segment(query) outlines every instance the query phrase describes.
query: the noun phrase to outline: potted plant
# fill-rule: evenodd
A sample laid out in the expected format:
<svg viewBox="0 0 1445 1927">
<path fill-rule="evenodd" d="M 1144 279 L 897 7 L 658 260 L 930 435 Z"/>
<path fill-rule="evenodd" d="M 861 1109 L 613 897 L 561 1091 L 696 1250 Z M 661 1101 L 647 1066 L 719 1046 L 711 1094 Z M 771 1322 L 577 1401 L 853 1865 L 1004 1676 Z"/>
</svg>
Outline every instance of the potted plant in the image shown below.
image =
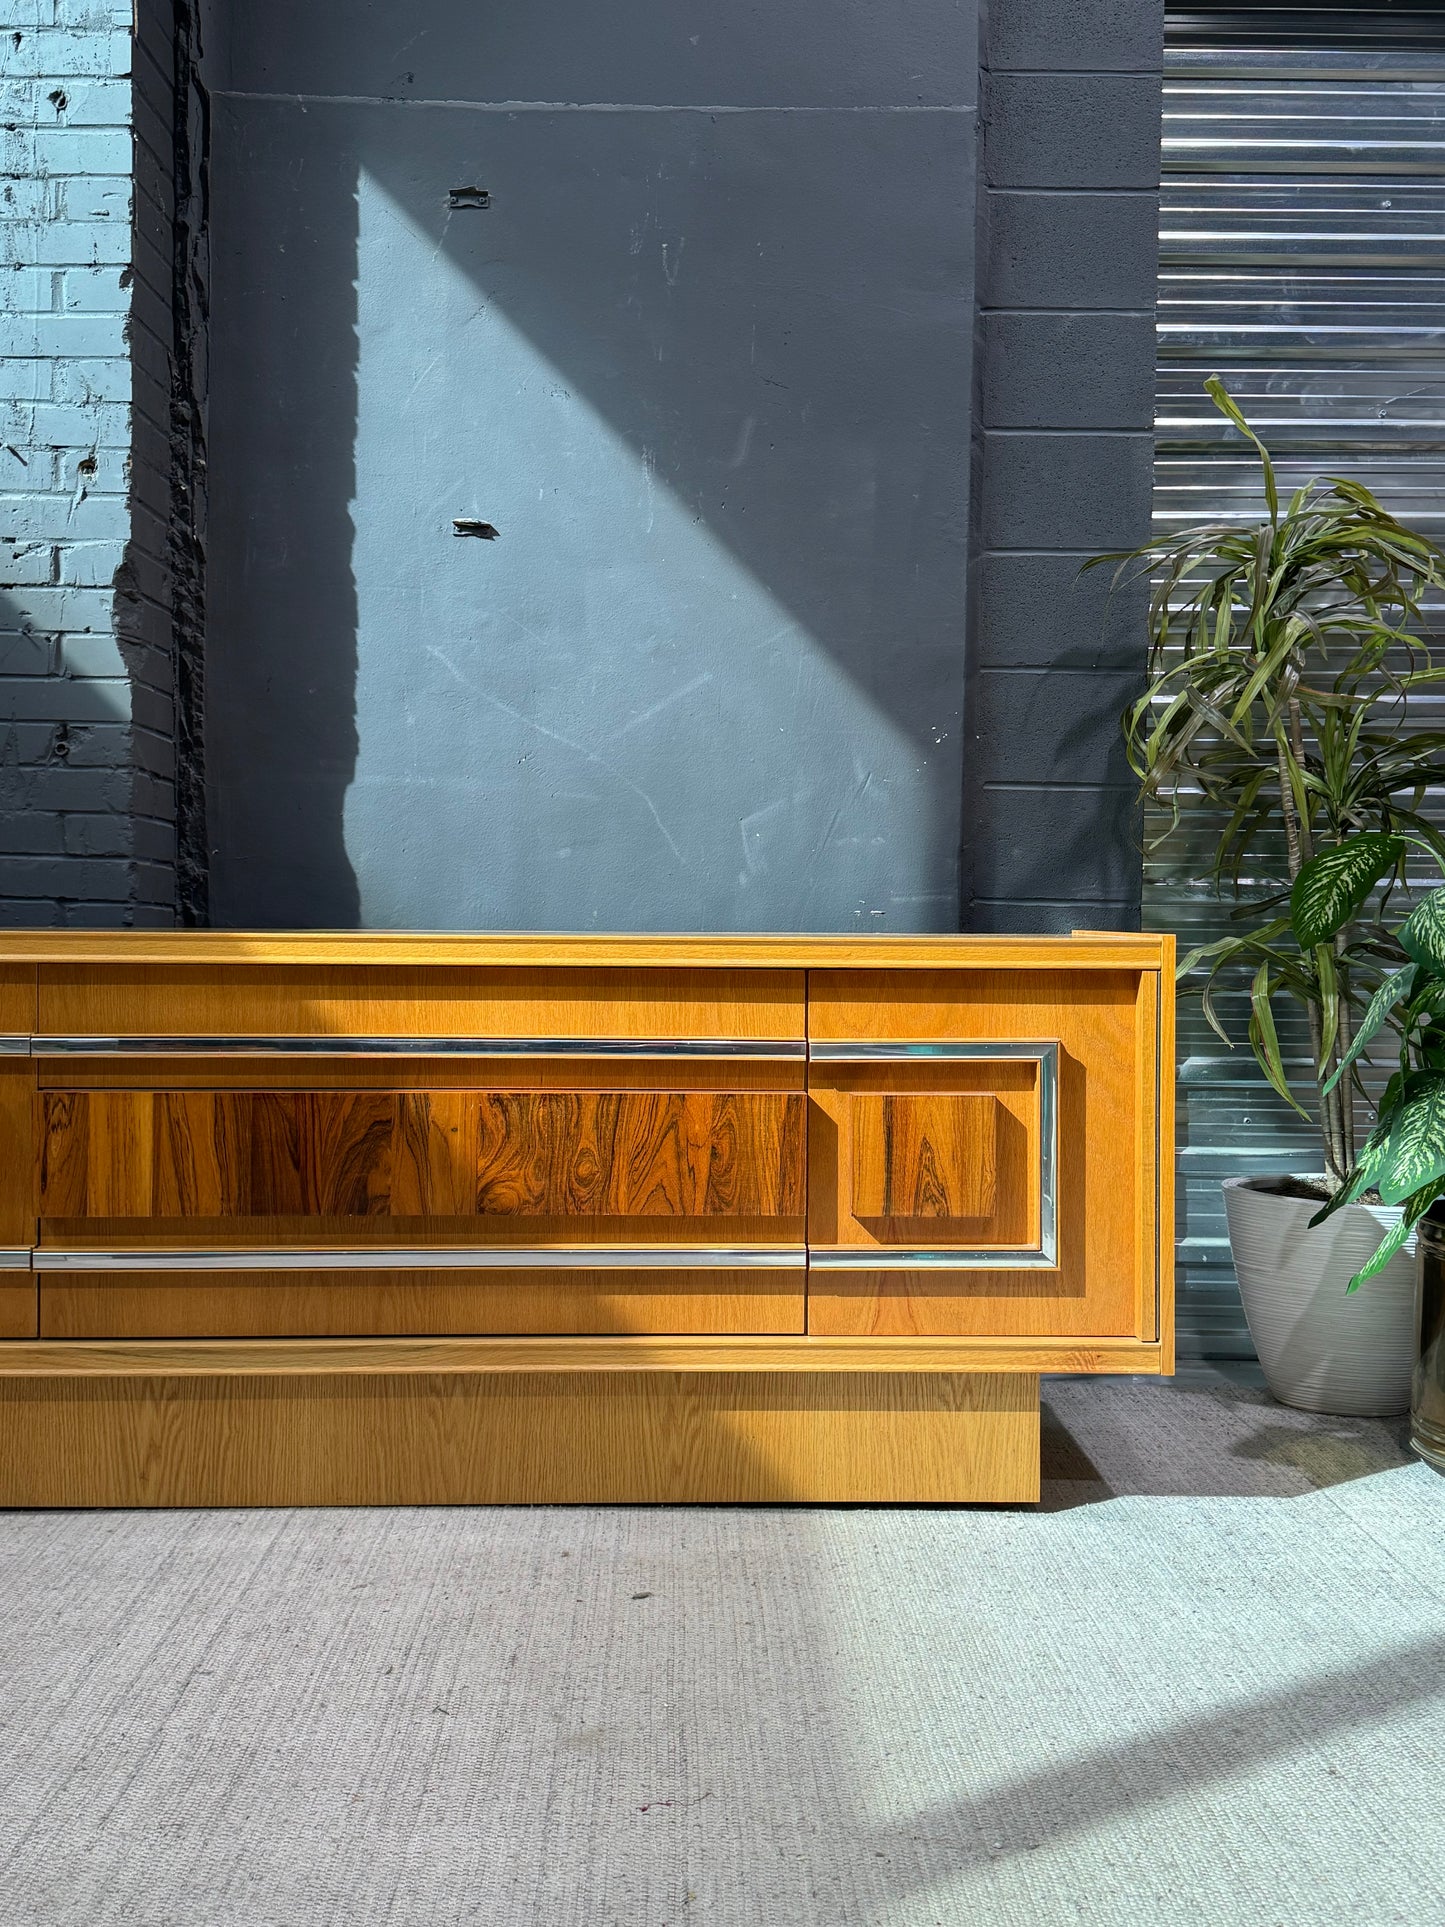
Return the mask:
<svg viewBox="0 0 1445 1927">
<path fill-rule="evenodd" d="M 1184 955 L 1179 975 L 1196 979 L 1209 1023 L 1232 1046 L 1215 1001 L 1216 986 L 1248 976 L 1248 1041 L 1267 1081 L 1287 1104 L 1319 1125 L 1323 1171 L 1228 1180 L 1224 1196 L 1232 1250 L 1250 1332 L 1275 1396 L 1310 1409 L 1363 1413 L 1405 1409 L 1415 1341 L 1413 1270 L 1404 1208 L 1349 1188 L 1369 1099 L 1361 1042 L 1402 1017 L 1383 986 L 1411 962 L 1386 916 L 1391 894 L 1406 884 L 1406 859 L 1445 871 L 1445 840 L 1420 811 L 1425 787 L 1445 782 L 1445 730 L 1407 728 L 1409 693 L 1439 676 L 1416 633 L 1424 590 L 1445 581 L 1445 554 L 1394 517 L 1358 482 L 1337 476 L 1310 481 L 1282 504 L 1270 455 L 1217 377 L 1205 384 L 1215 404 L 1252 446 L 1260 463 L 1264 513 L 1256 519 L 1185 528 L 1126 555 L 1094 558 L 1153 577 L 1147 690 L 1123 717 L 1128 754 L 1146 795 L 1169 809 L 1165 838 L 1196 798 L 1221 820 L 1210 871 L 1216 891 L 1232 897 L 1231 932 Z M 1281 1040 L 1280 1005 L 1297 1018 L 1287 1051 Z M 1345 1291 L 1367 1268 L 1373 1273 L 1368 1292 Z"/>
<path fill-rule="evenodd" d="M 1395 1262 L 1414 1227 L 1419 1226 L 1420 1356 L 1413 1375 L 1412 1444 L 1435 1467 L 1445 1471 L 1445 891 L 1432 891 L 1414 908 L 1397 934 L 1407 961 L 1381 983 L 1350 1047 L 1333 1074 L 1336 1081 L 1349 1077 L 1376 1035 L 1388 1024 L 1399 1036 L 1399 1062 L 1382 1095 L 1375 1127 L 1361 1148 L 1344 1183 L 1311 1222 L 1321 1224 L 1369 1194 L 1398 1209 L 1398 1220 L 1347 1287 L 1350 1292 Z"/>
</svg>

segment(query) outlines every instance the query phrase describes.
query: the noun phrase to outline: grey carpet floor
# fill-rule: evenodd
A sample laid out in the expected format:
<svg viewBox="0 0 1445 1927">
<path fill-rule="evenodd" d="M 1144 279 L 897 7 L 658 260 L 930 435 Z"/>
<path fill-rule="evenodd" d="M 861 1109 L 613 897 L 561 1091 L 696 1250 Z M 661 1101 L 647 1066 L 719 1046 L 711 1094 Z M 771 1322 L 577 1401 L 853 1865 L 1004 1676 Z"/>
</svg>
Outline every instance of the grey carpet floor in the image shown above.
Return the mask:
<svg viewBox="0 0 1445 1927">
<path fill-rule="evenodd" d="M 0 1515 L 0 1922 L 6 1927 L 508 1923 L 510 1927 L 875 1927 L 1232 1924 L 1293 1927 L 1445 1922 L 1445 1481 L 1407 1459 L 1397 1427 L 1284 1412 L 1248 1383 L 1188 1378 L 1175 1384 L 1056 1381 L 1049 1384 L 1044 1509 L 443 1510 Z"/>
</svg>

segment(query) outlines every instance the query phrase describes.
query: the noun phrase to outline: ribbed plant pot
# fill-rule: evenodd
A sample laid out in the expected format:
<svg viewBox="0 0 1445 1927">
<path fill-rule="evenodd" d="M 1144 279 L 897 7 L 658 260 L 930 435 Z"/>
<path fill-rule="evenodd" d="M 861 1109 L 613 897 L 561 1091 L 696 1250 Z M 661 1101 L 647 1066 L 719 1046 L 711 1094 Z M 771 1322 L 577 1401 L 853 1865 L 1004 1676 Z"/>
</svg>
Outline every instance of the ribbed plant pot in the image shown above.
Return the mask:
<svg viewBox="0 0 1445 1927">
<path fill-rule="evenodd" d="M 1280 1402 L 1307 1410 L 1341 1415 L 1388 1416 L 1408 1410 L 1418 1343 L 1415 1237 L 1380 1272 L 1351 1295 L 1346 1286 L 1399 1216 L 1399 1208 L 1361 1203 L 1347 1206 L 1318 1228 L 1309 1227 L 1320 1203 L 1279 1193 L 1272 1179 L 1237 1178 L 1225 1181 L 1224 1195 L 1231 1247 L 1248 1326 L 1270 1389 Z"/>
</svg>

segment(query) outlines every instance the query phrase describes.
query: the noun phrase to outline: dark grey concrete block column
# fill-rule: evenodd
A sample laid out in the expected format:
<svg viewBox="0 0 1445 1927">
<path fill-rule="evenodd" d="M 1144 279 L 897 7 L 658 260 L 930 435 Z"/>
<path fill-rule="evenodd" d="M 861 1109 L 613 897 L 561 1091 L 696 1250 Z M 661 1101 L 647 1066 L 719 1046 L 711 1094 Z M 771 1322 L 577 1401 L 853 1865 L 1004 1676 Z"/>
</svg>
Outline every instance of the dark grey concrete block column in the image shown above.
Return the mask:
<svg viewBox="0 0 1445 1927">
<path fill-rule="evenodd" d="M 1117 718 L 1142 681 L 1145 642 L 1143 594 L 1109 595 L 1108 572 L 1078 573 L 1090 552 L 1139 545 L 1150 530 L 1163 0 L 990 0 L 984 46 L 976 521 L 966 709 L 964 927 L 984 931 L 1138 926 L 1142 865 L 1134 784 L 1121 750 Z"/>
</svg>

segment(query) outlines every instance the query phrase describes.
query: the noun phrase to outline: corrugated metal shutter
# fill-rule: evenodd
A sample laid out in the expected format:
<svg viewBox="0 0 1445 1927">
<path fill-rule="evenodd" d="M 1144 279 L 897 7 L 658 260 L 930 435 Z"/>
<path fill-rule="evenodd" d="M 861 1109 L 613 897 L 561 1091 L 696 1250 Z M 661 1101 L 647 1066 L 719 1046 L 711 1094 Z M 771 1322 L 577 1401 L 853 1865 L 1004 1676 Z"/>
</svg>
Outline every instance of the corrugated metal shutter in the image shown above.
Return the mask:
<svg viewBox="0 0 1445 1927">
<path fill-rule="evenodd" d="M 1161 527 L 1257 511 L 1256 472 L 1200 391 L 1206 375 L 1219 372 L 1278 457 L 1288 487 L 1324 470 L 1356 474 L 1404 518 L 1445 539 L 1445 12 L 1385 5 L 1366 8 L 1181 8 L 1168 14 L 1164 119 L 1155 516 Z M 1188 999 L 1180 1007 L 1180 1353 L 1219 1357 L 1250 1355 L 1225 1237 L 1219 1180 L 1230 1173 L 1318 1167 L 1315 1142 L 1260 1080 L 1244 1046 L 1228 1054 Z M 1196 816 L 1183 835 L 1146 858 L 1145 924 L 1191 936 L 1228 926 L 1203 878 L 1211 824 Z M 1242 996 L 1220 999 L 1243 1037 Z"/>
</svg>

